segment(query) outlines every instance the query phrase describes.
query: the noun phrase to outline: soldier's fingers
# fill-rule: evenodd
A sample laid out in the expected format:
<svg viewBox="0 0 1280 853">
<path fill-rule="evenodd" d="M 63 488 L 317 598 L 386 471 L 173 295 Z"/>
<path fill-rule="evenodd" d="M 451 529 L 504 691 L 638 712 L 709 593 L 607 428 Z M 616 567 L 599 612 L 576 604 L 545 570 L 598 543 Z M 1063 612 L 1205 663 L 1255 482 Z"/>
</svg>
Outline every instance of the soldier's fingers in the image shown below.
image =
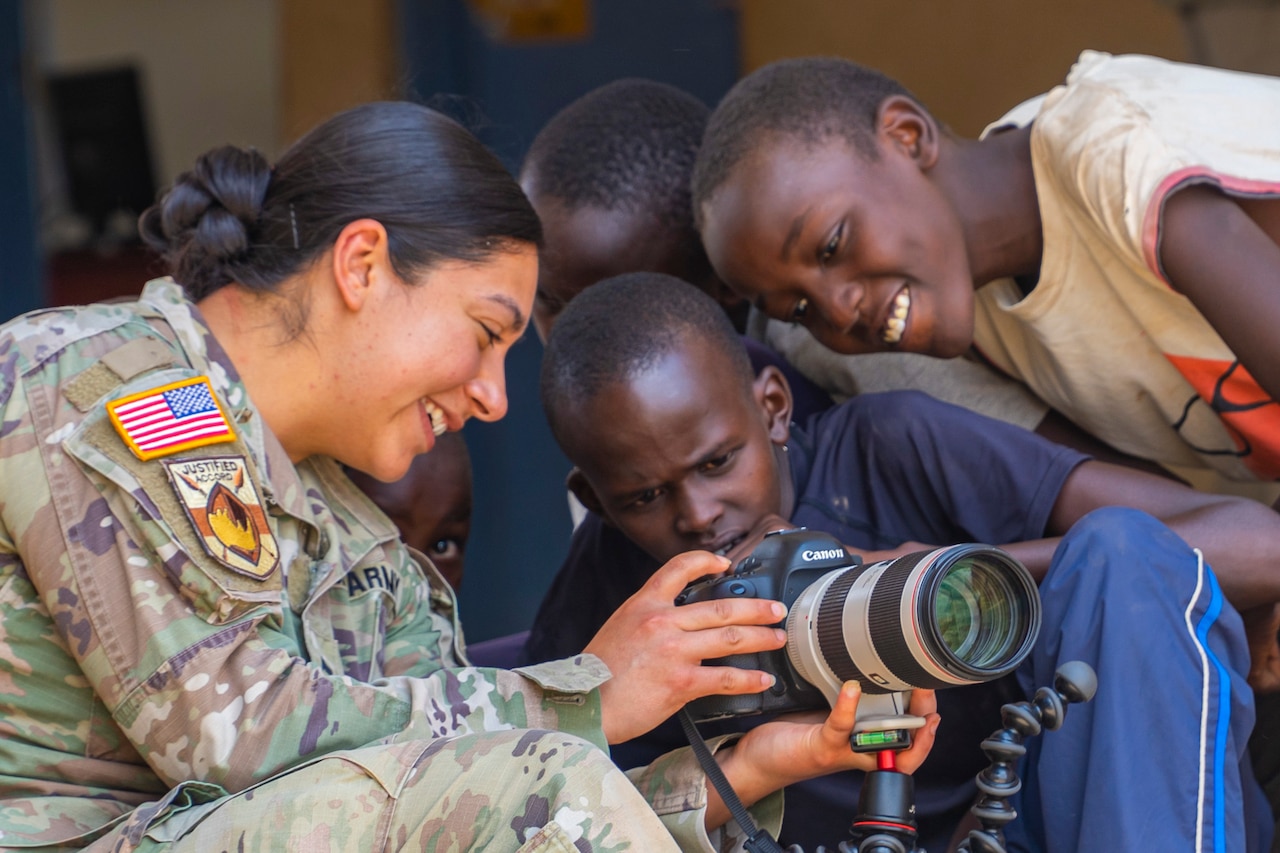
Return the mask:
<svg viewBox="0 0 1280 853">
<path fill-rule="evenodd" d="M 734 625 L 774 625 L 786 618 L 787 608 L 780 602 L 768 599 L 750 598 L 735 599 L 731 598 L 722 598 L 695 602 L 678 607 L 672 617 L 678 626 L 687 631 L 696 631 Z"/>
<path fill-rule="evenodd" d="M 734 695 L 758 693 L 771 687 L 775 682 L 775 677 L 767 672 L 730 666 L 701 666 L 688 680 L 687 688 L 691 697 L 698 697 L 710 695 Z"/>
<path fill-rule="evenodd" d="M 740 625 L 732 625 L 686 633 L 682 639 L 680 651 L 693 659 L 704 661 L 735 655 L 748 654 L 774 650 L 782 647 L 786 640 L 785 631 L 777 628 Z"/>
<path fill-rule="evenodd" d="M 727 559 L 705 551 L 690 551 L 672 558 L 652 575 L 642 589 L 642 594 L 653 594 L 664 602 L 671 603 L 688 584 L 705 576 L 722 574 L 731 565 Z"/>
</svg>

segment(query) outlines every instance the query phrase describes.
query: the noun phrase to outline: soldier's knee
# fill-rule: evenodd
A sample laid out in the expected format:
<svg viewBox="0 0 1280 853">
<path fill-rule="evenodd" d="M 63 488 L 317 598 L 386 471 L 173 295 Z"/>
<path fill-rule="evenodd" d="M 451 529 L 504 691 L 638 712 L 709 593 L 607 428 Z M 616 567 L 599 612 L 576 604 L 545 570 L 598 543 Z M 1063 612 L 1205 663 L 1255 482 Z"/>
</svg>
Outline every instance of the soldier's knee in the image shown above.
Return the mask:
<svg viewBox="0 0 1280 853">
<path fill-rule="evenodd" d="M 558 731 L 534 730 L 519 730 L 512 743 L 512 757 L 538 768 L 538 775 L 544 777 L 548 774 L 560 774 L 566 782 L 598 780 L 607 775 L 620 772 L 607 753 L 588 740 Z"/>
</svg>

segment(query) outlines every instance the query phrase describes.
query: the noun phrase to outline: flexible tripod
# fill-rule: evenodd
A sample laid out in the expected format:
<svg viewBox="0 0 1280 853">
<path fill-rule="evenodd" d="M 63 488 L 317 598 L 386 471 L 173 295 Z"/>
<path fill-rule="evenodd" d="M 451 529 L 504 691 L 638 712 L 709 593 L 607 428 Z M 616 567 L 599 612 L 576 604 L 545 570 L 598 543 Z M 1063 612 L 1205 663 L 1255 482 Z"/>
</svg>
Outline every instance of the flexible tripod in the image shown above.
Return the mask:
<svg viewBox="0 0 1280 853">
<path fill-rule="evenodd" d="M 970 811 L 982 826 L 970 832 L 958 849 L 964 853 L 1006 853 L 1002 828 L 1018 816 L 1009 801 L 1022 787 L 1015 766 L 1026 751 L 1023 741 L 1046 730 L 1056 730 L 1063 724 L 1067 704 L 1091 701 L 1097 689 L 1097 676 L 1089 665 L 1079 660 L 1064 663 L 1055 673 L 1053 687 L 1040 687 L 1031 700 L 1007 704 L 1001 708 L 1003 726 L 980 744 L 991 764 L 975 777 L 980 794 Z M 850 828 L 850 839 L 839 843 L 838 853 L 926 853 L 917 844 L 918 833 L 913 778 L 896 769 L 896 752 L 909 746 L 909 737 L 877 752 L 877 769 L 867 772 L 861 788 L 857 811 Z M 729 799 L 737 800 L 727 785 L 715 780 L 719 769 L 704 746 L 701 761 L 750 840 L 745 845 L 749 851 L 776 853 L 782 849 L 767 833 L 757 829 L 739 802 L 735 811 Z M 687 715 L 686 732 L 693 742 L 697 732 Z M 790 845 L 785 853 L 805 853 L 798 845 Z M 868 751 L 866 744 L 853 743 L 855 750 Z M 892 732 L 885 735 L 904 736 L 904 732 Z M 816 853 L 826 853 L 826 847 L 820 846 Z"/>
<path fill-rule="evenodd" d="M 1016 763 L 1026 752 L 1023 740 L 1041 733 L 1042 729 L 1055 730 L 1062 725 L 1068 703 L 1089 702 L 1097 691 L 1097 677 L 1092 668 L 1082 661 L 1069 661 L 1056 670 L 1053 688 L 1042 687 L 1037 690 L 1032 700 L 1003 705 L 1002 710 L 1003 727 L 980 744 L 991 764 L 975 777 L 980 794 L 970 812 L 981 822 L 982 828 L 971 831 L 958 849 L 967 853 L 1006 853 L 1002 828 L 1017 816 L 1008 800 L 1021 789 L 1021 782 L 1016 773 Z"/>
<path fill-rule="evenodd" d="M 980 744 L 991 764 L 976 776 L 979 795 L 971 811 L 982 827 L 971 831 L 957 849 L 966 853 L 1006 853 L 1002 829 L 1018 815 L 1009 801 L 1022 787 L 1016 771 L 1017 761 L 1027 752 L 1023 740 L 1063 725 L 1067 704 L 1091 701 L 1097 689 L 1097 677 L 1090 666 L 1080 660 L 1064 663 L 1055 673 L 1054 687 L 1040 687 L 1031 700 L 1003 705 L 1001 712 L 1003 726 Z M 867 773 L 862 786 L 857 812 L 850 829 L 851 840 L 839 843 L 839 853 L 925 853 L 916 845 L 917 829 L 915 818 L 914 787 L 912 778 L 893 767 L 893 749 L 878 754 L 878 769 Z M 787 853 L 804 853 L 797 845 L 790 846 Z M 825 853 L 825 848 L 819 846 L 818 853 Z"/>
</svg>

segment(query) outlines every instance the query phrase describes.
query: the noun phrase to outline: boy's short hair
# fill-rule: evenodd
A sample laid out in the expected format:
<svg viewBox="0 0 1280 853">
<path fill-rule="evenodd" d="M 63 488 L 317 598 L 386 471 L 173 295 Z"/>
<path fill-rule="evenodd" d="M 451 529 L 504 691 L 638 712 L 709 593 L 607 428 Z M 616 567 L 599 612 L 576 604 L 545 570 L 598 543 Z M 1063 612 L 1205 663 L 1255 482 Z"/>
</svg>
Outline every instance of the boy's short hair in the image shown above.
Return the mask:
<svg viewBox="0 0 1280 853">
<path fill-rule="evenodd" d="M 724 377 L 724 381 L 738 381 L 749 391 L 755 376 L 743 343 L 722 308 L 704 292 L 673 276 L 651 272 L 636 272 L 609 278 L 588 289 L 571 301 L 553 328 L 543 356 L 540 385 L 542 403 L 555 438 L 565 447 L 564 419 L 577 404 L 591 400 L 602 391 L 645 372 L 692 335 L 722 351 L 734 375 Z"/>
<path fill-rule="evenodd" d="M 656 213 L 677 227 L 693 229 L 689 182 L 697 151 L 710 111 L 698 98 L 674 86 L 639 78 L 626 78 L 601 86 L 568 105 L 547 123 L 534 140 L 526 158 L 523 173 L 534 173 L 536 192 L 558 198 L 571 209 L 591 205 L 610 210 Z"/>
<path fill-rule="evenodd" d="M 875 129 L 877 112 L 883 100 L 895 94 L 917 99 L 899 82 L 878 71 L 838 57 L 807 57 L 777 61 L 765 66 L 740 80 L 722 99 L 709 120 L 693 172 L 692 198 L 695 217 L 700 217 L 700 209 L 726 179 L 738 162 L 768 133 L 816 144 L 835 136 L 843 137 L 868 159 L 876 160 Z"/>
</svg>

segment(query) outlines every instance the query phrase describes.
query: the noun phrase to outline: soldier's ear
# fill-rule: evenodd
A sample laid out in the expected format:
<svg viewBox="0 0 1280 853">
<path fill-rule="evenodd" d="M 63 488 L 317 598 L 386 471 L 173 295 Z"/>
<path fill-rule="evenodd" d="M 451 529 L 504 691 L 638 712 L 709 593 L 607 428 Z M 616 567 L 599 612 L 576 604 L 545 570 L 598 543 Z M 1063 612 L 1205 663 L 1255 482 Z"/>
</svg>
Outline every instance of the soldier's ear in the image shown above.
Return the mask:
<svg viewBox="0 0 1280 853">
<path fill-rule="evenodd" d="M 570 492 L 589 510 L 608 522 L 609 520 L 596 493 L 581 470 L 575 466 L 566 477 L 566 485 Z"/>
<path fill-rule="evenodd" d="M 350 311 L 357 312 L 370 301 L 375 286 L 390 269 L 388 250 L 388 237 L 384 226 L 376 220 L 365 218 L 348 223 L 339 234 L 334 243 L 331 261 L 334 281 L 343 305 Z"/>
</svg>

